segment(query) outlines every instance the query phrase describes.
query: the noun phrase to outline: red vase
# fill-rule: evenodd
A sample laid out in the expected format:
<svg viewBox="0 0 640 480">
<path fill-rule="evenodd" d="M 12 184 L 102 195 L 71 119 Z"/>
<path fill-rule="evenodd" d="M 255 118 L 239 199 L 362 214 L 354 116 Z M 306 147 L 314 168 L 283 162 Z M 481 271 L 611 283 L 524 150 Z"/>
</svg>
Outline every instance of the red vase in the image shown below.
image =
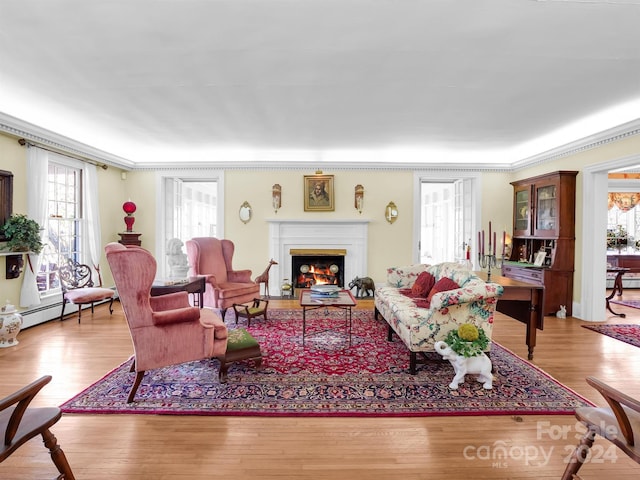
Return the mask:
<svg viewBox="0 0 640 480">
<path fill-rule="evenodd" d="M 126 230 L 127 232 L 131 232 L 133 231 L 132 228 L 135 221 L 135 217 L 129 215 L 129 216 L 124 217 L 124 221 L 126 225 Z"/>
</svg>

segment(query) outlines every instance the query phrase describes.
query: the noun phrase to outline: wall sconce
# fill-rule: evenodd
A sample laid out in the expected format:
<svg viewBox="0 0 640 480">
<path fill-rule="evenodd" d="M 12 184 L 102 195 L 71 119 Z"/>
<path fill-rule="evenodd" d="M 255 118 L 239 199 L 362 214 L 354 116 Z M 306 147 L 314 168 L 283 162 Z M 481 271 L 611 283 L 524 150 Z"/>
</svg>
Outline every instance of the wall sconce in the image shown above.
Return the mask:
<svg viewBox="0 0 640 480">
<path fill-rule="evenodd" d="M 274 184 L 272 188 L 272 205 L 275 212 L 276 214 L 278 211 L 281 207 L 281 186 L 278 184 Z"/>
<path fill-rule="evenodd" d="M 363 206 L 364 188 L 362 185 L 359 184 L 355 186 L 355 201 L 354 205 L 357 210 L 361 214 Z"/>
<path fill-rule="evenodd" d="M 386 207 L 385 212 L 385 217 L 387 221 L 391 224 L 395 222 L 397 218 L 398 214 L 398 210 L 396 204 L 392 201 L 391 200 Z"/>
</svg>

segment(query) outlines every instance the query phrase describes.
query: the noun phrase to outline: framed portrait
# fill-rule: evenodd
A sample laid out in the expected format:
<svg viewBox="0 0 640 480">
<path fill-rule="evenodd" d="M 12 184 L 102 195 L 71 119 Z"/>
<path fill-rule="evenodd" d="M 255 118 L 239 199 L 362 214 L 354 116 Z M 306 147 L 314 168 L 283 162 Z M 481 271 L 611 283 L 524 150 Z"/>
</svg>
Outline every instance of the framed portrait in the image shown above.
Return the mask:
<svg viewBox="0 0 640 480">
<path fill-rule="evenodd" d="M 334 211 L 335 207 L 334 202 L 334 175 L 309 175 L 304 177 L 304 211 Z"/>
<path fill-rule="evenodd" d="M 539 267 L 543 266 L 546 256 L 546 252 L 544 251 L 540 251 L 535 255 L 534 265 Z"/>
</svg>

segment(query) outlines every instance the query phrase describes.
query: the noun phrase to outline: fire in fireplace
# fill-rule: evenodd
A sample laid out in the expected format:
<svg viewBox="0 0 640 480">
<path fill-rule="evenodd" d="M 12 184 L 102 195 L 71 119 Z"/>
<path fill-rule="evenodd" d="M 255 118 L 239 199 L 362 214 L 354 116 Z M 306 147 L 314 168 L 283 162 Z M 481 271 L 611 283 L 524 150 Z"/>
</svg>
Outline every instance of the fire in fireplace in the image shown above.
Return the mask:
<svg viewBox="0 0 640 480">
<path fill-rule="evenodd" d="M 292 261 L 292 277 L 294 288 L 308 288 L 314 285 L 321 284 L 344 286 L 344 258 L 346 254 L 346 250 L 333 249 L 329 250 L 295 250 L 291 249 Z"/>
</svg>

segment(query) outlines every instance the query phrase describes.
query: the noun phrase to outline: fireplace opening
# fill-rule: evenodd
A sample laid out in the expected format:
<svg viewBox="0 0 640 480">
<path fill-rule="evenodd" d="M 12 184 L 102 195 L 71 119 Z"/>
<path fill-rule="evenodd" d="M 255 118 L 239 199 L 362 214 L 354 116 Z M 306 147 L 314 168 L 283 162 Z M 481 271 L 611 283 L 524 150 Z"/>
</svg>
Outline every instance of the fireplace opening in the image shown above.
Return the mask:
<svg viewBox="0 0 640 480">
<path fill-rule="evenodd" d="M 344 286 L 344 263 L 346 250 L 333 249 L 329 250 L 305 250 L 291 250 L 292 262 L 292 272 L 291 277 L 294 288 L 309 288 L 314 285 L 324 284 Z"/>
</svg>

